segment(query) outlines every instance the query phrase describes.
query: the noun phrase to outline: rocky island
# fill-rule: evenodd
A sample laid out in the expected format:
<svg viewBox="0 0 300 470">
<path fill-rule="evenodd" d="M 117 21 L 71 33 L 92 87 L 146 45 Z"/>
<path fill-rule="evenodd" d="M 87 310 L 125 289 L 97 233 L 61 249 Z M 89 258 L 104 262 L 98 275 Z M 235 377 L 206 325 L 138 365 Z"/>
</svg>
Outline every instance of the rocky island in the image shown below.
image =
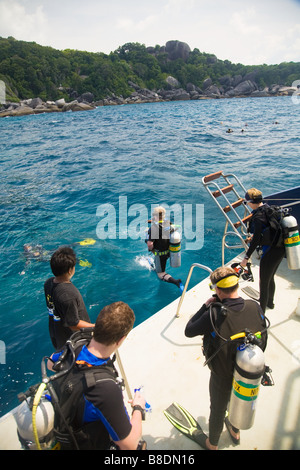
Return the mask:
<svg viewBox="0 0 300 470">
<path fill-rule="evenodd" d="M 55 112 L 81 111 L 92 110 L 99 106 L 121 105 L 158 102 L 163 101 L 218 99 L 223 99 L 253 97 L 291 96 L 300 93 L 300 81 L 296 81 L 292 84 L 299 82 L 299 86 L 288 86 L 281 84 L 273 84 L 262 87 L 259 66 L 257 70 L 253 70 L 244 74 L 229 74 L 221 75 L 214 81 L 209 75 L 201 81 L 201 87 L 194 83 L 188 82 L 183 85 L 174 75 L 165 76 L 159 88 L 150 89 L 140 85 L 141 80 L 127 79 L 128 92 L 126 96 L 111 92 L 99 100 L 88 87 L 83 93 L 79 94 L 78 90 L 71 87 L 60 85 L 57 89 L 59 93 L 69 97 L 70 101 L 62 98 L 44 101 L 39 97 L 27 99 L 21 99 L 17 102 L 13 101 L 0 102 L 0 117 L 17 116 Z M 152 62 L 158 62 L 163 56 L 165 65 L 173 61 L 181 66 L 187 62 L 192 52 L 188 44 L 180 41 L 168 41 L 164 47 L 146 47 L 145 52 L 146 56 L 151 58 Z M 204 58 L 209 67 L 207 70 L 214 70 L 214 65 L 221 61 L 211 54 Z M 126 50 L 126 45 L 118 51 L 120 57 L 127 58 L 129 46 Z"/>
</svg>

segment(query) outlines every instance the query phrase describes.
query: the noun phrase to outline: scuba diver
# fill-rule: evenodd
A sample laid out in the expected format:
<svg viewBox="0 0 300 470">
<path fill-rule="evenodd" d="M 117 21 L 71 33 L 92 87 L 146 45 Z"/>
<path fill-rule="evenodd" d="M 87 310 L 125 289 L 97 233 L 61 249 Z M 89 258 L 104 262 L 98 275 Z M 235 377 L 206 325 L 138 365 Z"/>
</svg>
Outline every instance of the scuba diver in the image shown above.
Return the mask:
<svg viewBox="0 0 300 470">
<path fill-rule="evenodd" d="M 23 275 L 25 274 L 25 270 L 33 260 L 36 261 L 49 261 L 51 256 L 53 252 L 46 250 L 41 246 L 43 245 L 36 244 L 36 245 L 26 243 L 28 244 L 24 244 L 23 249 L 23 256 L 26 258 L 25 267 L 23 270 L 20 274 Z"/>
<path fill-rule="evenodd" d="M 226 416 L 226 412 L 230 397 L 232 386 L 237 343 L 227 341 L 233 335 L 245 331 L 261 332 L 260 349 L 264 351 L 267 344 L 266 319 L 259 304 L 255 301 L 250 299 L 245 300 L 238 294 L 239 277 L 233 269 L 227 266 L 218 268 L 210 275 L 211 287 L 215 292 L 192 317 L 188 322 L 185 329 L 185 336 L 190 338 L 203 334 L 203 351 L 211 372 L 209 385 L 210 401 L 209 436 L 203 433 L 197 432 L 197 441 L 204 449 L 217 450 L 224 422 L 234 444 L 238 444 L 240 439 L 240 430 L 234 427 Z"/>
<path fill-rule="evenodd" d="M 170 237 L 174 230 L 170 221 L 165 220 L 166 211 L 164 207 L 160 206 L 154 208 L 152 215 L 152 223 L 148 231 L 146 242 L 149 251 L 153 253 L 155 257 L 154 260 L 155 270 L 159 279 L 165 282 L 174 284 L 183 291 L 183 285 L 181 279 L 174 279 L 171 275 L 166 272 L 166 265 L 167 261 L 170 256 Z"/>
<path fill-rule="evenodd" d="M 261 247 L 262 251 L 259 274 L 260 280 L 260 304 L 264 313 L 266 308 L 273 309 L 274 305 L 275 284 L 274 277 L 277 270 L 285 254 L 284 242 L 279 239 L 280 233 L 280 224 L 278 224 L 278 229 L 273 229 L 271 225 L 271 219 L 272 209 L 268 204 L 264 203 L 261 191 L 251 187 L 246 193 L 244 203 L 248 205 L 252 211 L 252 218 L 250 219 L 248 231 L 252 234 L 250 239 L 249 247 L 240 265 L 245 267 L 256 248 Z"/>
<path fill-rule="evenodd" d="M 55 250 L 48 250 L 44 249 L 42 245 L 36 244 L 26 243 L 23 247 L 23 257 L 26 259 L 25 266 L 20 275 L 24 275 L 26 269 L 32 261 L 36 261 L 49 262 Z M 96 240 L 88 238 L 81 241 L 66 245 L 66 246 L 71 247 L 78 245 L 85 246 L 94 244 Z M 92 266 L 89 261 L 85 260 L 78 259 L 78 264 L 83 267 L 90 267 Z"/>
<path fill-rule="evenodd" d="M 131 418 L 124 401 L 123 392 L 124 384 L 127 388 L 125 376 L 120 376 L 114 364 L 116 358 L 120 367 L 118 350 L 133 327 L 135 319 L 134 311 L 124 302 L 118 301 L 104 307 L 98 315 L 94 328 L 84 328 L 74 333 L 61 351 L 55 352 L 50 357 L 44 356 L 42 363 L 42 382 L 17 396 L 21 402 L 16 413 L 16 420 L 18 428 L 18 437 L 24 449 L 51 450 L 146 450 L 147 444 L 142 438 L 142 422 L 145 417 L 145 399 L 139 390 L 135 391 L 134 396 L 128 397 L 131 405 Z M 55 374 L 47 376 L 46 361 L 48 369 Z"/>
</svg>

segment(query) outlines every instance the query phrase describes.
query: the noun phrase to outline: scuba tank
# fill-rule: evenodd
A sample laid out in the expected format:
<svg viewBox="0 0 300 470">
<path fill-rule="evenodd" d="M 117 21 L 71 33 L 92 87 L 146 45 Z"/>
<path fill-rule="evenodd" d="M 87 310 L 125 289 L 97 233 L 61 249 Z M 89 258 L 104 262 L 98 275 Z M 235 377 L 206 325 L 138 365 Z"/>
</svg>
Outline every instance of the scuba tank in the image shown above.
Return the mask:
<svg viewBox="0 0 300 470">
<path fill-rule="evenodd" d="M 42 379 L 41 383 L 31 387 L 25 392 L 18 395 L 18 398 L 21 403 L 17 409 L 15 416 L 17 427 L 19 440 L 23 448 L 27 450 L 57 450 L 61 448 L 60 443 L 57 441 L 54 430 L 56 413 L 61 414 L 57 395 L 53 387 L 52 382 L 68 373 L 75 364 L 75 344 L 82 345 L 91 337 L 93 328 L 85 328 L 74 333 L 66 343 L 59 360 L 56 363 L 57 369 L 53 368 L 56 373 L 50 377 L 47 377 L 45 360 L 49 357 L 43 357 L 41 365 Z M 66 359 L 70 351 L 71 359 L 70 364 Z"/>
<path fill-rule="evenodd" d="M 22 402 L 18 407 L 15 414 L 15 418 L 17 425 L 17 429 L 19 440 L 25 450 L 37 450 L 39 447 L 48 450 L 52 448 L 54 443 L 54 437 L 53 433 L 54 425 L 54 409 L 50 401 L 44 395 L 40 397 L 38 405 L 36 406 L 34 398 L 37 395 L 33 392 L 37 392 L 37 387 L 32 387 L 29 392 L 20 395 L 19 398 Z M 38 439 L 39 445 L 36 444 Z"/>
<path fill-rule="evenodd" d="M 289 269 L 293 270 L 300 269 L 300 244 L 299 229 L 296 218 L 290 215 L 288 215 L 283 217 L 281 224 L 283 228 L 284 236 L 284 243 L 287 260 L 288 265 Z"/>
<path fill-rule="evenodd" d="M 176 230 L 175 230 L 171 232 L 170 237 L 170 243 L 169 247 L 170 255 L 170 266 L 173 267 L 180 267 L 181 265 L 181 237 L 180 233 Z"/>
<path fill-rule="evenodd" d="M 231 394 L 228 411 L 228 418 L 231 424 L 238 429 L 246 430 L 252 427 L 254 420 L 256 406 L 256 402 L 258 395 L 260 382 L 265 370 L 265 360 L 263 351 L 255 344 L 243 344 L 239 346 L 236 356 L 236 360 Z"/>
</svg>

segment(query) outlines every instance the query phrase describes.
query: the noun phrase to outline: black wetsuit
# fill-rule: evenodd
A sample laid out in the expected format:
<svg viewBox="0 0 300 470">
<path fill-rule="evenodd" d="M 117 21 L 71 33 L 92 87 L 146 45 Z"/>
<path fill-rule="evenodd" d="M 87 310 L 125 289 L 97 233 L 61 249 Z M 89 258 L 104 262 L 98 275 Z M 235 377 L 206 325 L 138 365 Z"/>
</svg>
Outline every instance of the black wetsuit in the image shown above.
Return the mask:
<svg viewBox="0 0 300 470">
<path fill-rule="evenodd" d="M 237 343 L 230 343 L 222 348 L 209 363 L 211 373 L 209 386 L 210 398 L 209 439 L 211 444 L 217 446 L 223 427 L 224 420 L 231 392 Z M 245 300 L 240 297 L 236 299 L 224 299 L 222 304 L 227 310 L 226 315 L 222 315 L 220 308 L 216 307 L 215 325 L 217 325 L 217 329 L 223 338 L 228 338 L 233 335 L 243 331 L 247 328 L 253 333 L 260 331 L 265 328 L 265 320 L 261 309 L 258 303 L 252 300 Z M 210 309 L 204 304 L 201 308 L 190 320 L 186 325 L 185 334 L 188 337 L 193 337 L 199 335 L 204 335 L 204 349 L 207 360 L 218 349 L 223 340 L 215 335 L 210 316 Z M 267 341 L 267 334 L 265 333 L 262 338 L 262 342 L 261 349 L 265 349 Z"/>
<path fill-rule="evenodd" d="M 152 241 L 154 247 L 152 251 L 155 256 L 155 268 L 157 273 L 165 272 L 167 261 L 170 255 L 169 250 L 170 239 L 171 225 L 169 221 L 165 221 L 157 224 L 152 224 L 148 231 L 148 239 L 145 241 Z"/>
<path fill-rule="evenodd" d="M 266 214 L 266 211 L 269 206 L 265 204 L 252 212 L 252 217 L 250 221 L 249 230 L 253 235 L 249 248 L 246 253 L 246 257 L 250 257 L 257 247 L 262 246 L 262 256 L 260 262 L 260 303 L 264 313 L 267 307 L 274 308 L 274 302 L 275 284 L 274 277 L 276 272 L 285 254 L 285 249 L 283 245 L 278 247 L 273 245 L 272 240 L 267 240 L 268 244 L 264 244 L 263 237 L 264 232 L 269 226 Z"/>
</svg>

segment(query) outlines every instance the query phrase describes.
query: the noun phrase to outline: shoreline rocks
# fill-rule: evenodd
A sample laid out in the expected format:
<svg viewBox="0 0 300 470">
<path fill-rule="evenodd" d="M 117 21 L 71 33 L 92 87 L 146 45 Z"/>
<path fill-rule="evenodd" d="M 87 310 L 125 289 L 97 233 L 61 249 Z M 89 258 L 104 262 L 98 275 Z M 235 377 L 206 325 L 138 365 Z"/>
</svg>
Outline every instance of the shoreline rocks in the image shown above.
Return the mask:
<svg viewBox="0 0 300 470">
<path fill-rule="evenodd" d="M 34 99 L 23 100 L 18 103 L 8 103 L 0 107 L 0 117 L 19 116 L 29 115 L 34 114 L 51 113 L 55 112 L 82 111 L 92 110 L 96 108 L 94 104 L 76 100 L 66 103 L 65 99 L 61 99 L 54 101 L 50 101 L 44 102 L 39 98 L 32 98 Z"/>
<path fill-rule="evenodd" d="M 181 101 L 211 99 L 223 99 L 253 97 L 291 96 L 295 94 L 300 94 L 299 88 L 283 86 L 274 84 L 264 89 L 260 89 L 255 82 L 253 73 L 244 77 L 240 76 L 231 77 L 227 76 L 221 77 L 219 81 L 220 86 L 214 85 L 209 76 L 203 83 L 203 90 L 191 83 L 188 83 L 185 89 L 181 87 L 179 82 L 173 77 L 169 76 L 166 80 L 166 88 L 155 91 L 140 87 L 131 81 L 127 84 L 134 90 L 129 97 L 117 96 L 113 93 L 102 100 L 94 101 L 93 93 L 87 92 L 78 97 L 75 91 L 71 91 L 70 96 L 77 98 L 67 103 L 64 98 L 53 101 L 49 101 L 43 102 L 39 97 L 20 101 L 19 103 L 10 102 L 2 105 L 0 103 L 0 117 L 8 117 L 57 112 L 72 112 L 93 110 L 100 106 L 105 106 L 135 104 L 146 103 L 170 101 Z"/>
</svg>

